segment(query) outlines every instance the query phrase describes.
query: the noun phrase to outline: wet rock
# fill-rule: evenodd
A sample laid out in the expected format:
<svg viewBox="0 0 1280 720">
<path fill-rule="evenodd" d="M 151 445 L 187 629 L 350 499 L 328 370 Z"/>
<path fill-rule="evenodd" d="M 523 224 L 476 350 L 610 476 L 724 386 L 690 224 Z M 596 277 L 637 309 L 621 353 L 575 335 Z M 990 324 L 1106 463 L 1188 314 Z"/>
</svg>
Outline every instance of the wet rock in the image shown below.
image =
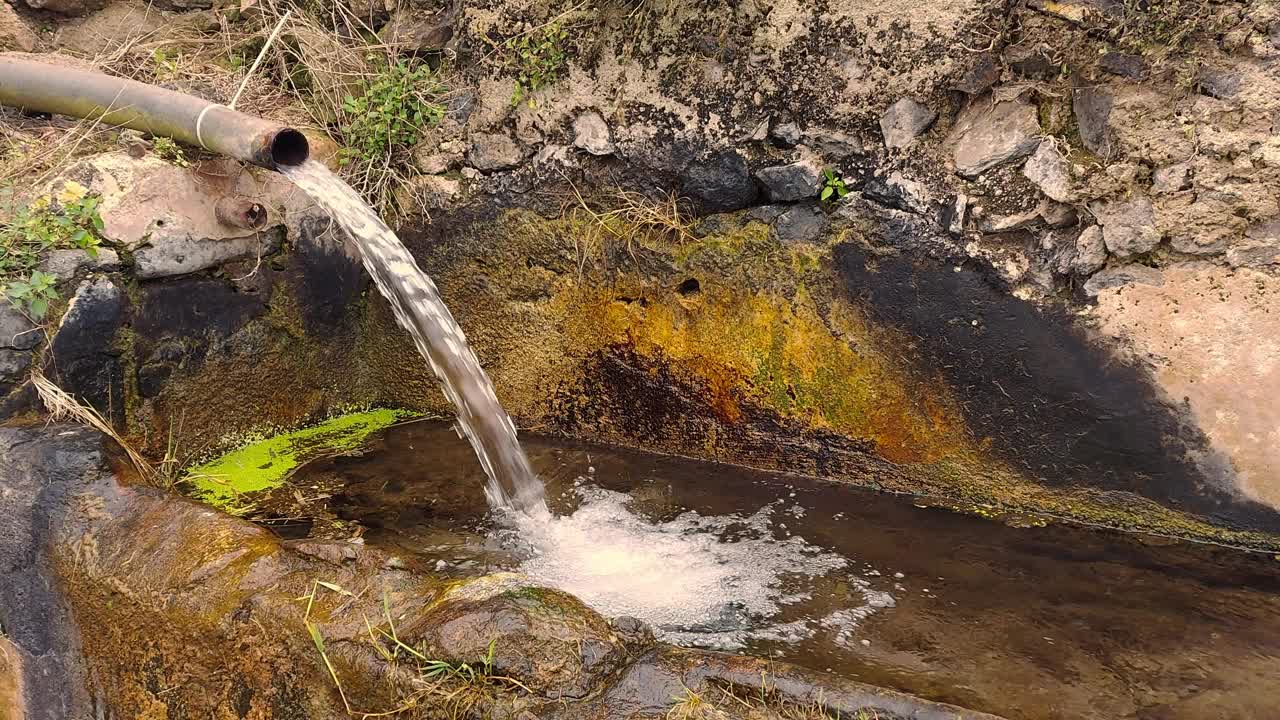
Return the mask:
<svg viewBox="0 0 1280 720">
<path fill-rule="evenodd" d="M 1152 180 L 1152 192 L 1158 194 L 1169 194 L 1191 188 L 1191 174 L 1192 170 L 1190 162 L 1183 162 L 1158 169 L 1154 172 Z"/>
<path fill-rule="evenodd" d="M 11 6 L 5 3 L 0 3 L 0 51 L 7 50 L 15 50 L 29 53 L 35 49 L 37 38 L 35 34 L 26 24 Z"/>
<path fill-rule="evenodd" d="M 1026 157 L 1035 151 L 1040 143 L 1040 130 L 1034 107 L 1021 100 L 1001 101 L 994 106 L 982 101 L 975 102 L 963 113 L 952 133 L 953 155 L 956 171 L 963 176 L 973 178 L 996 166 Z"/>
<path fill-rule="evenodd" d="M 0 302 L 0 348 L 19 350 L 30 350 L 40 343 L 42 336 L 37 327 L 24 315 L 7 302 Z"/>
<path fill-rule="evenodd" d="M 29 352 L 7 349 L 0 349 L 0 386 L 20 381 L 31 362 L 31 356 Z"/>
<path fill-rule="evenodd" d="M 220 239 L 199 238 L 180 232 L 171 232 L 162 228 L 151 236 L 148 245 L 134 251 L 135 273 L 141 279 L 150 279 L 179 276 L 203 270 L 243 258 L 264 257 L 274 254 L 280 250 L 284 234 L 281 227 L 243 237 Z"/>
<path fill-rule="evenodd" d="M 794 147 L 799 144 L 802 136 L 801 131 L 798 124 L 794 122 L 782 122 L 774 125 L 769 134 L 775 144 L 781 147 L 788 148 Z"/>
<path fill-rule="evenodd" d="M 604 679 L 627 664 L 629 654 L 644 647 L 638 642 L 629 646 L 604 619 L 571 595 L 554 589 L 532 586 L 516 574 L 501 574 L 482 577 L 449 589 L 424 613 L 402 629 L 402 634 L 424 642 L 447 658 L 471 662 L 487 656 L 492 638 L 501 638 L 495 647 L 493 666 L 498 673 L 518 680 L 533 691 L 553 699 L 578 699 L 586 696 Z"/>
<path fill-rule="evenodd" d="M 808 160 L 785 165 L 763 168 L 755 174 L 764 189 L 767 199 L 772 202 L 790 202 L 815 197 L 821 188 L 822 181 L 819 169 Z"/>
<path fill-rule="evenodd" d="M 1022 172 L 1032 182 L 1048 197 L 1060 203 L 1069 203 L 1074 199 L 1069 162 L 1057 150 L 1051 142 L 1042 142 L 1023 167 Z"/>
<path fill-rule="evenodd" d="M 39 10 L 45 10 L 65 15 L 78 16 L 84 15 L 100 9 L 107 5 L 108 0 L 25 0 L 28 7 Z"/>
<path fill-rule="evenodd" d="M 523 159 L 523 151 L 510 136 L 502 133 L 476 134 L 471 137 L 471 145 L 467 152 L 466 158 L 471 167 L 486 172 L 510 169 L 519 165 Z"/>
<path fill-rule="evenodd" d="M 1111 148 L 1109 122 L 1114 100 L 1109 91 L 1101 87 L 1089 86 L 1074 90 L 1072 104 L 1073 112 L 1076 118 L 1082 143 L 1092 152 L 1102 157 L 1108 156 Z"/>
<path fill-rule="evenodd" d="M 1084 292 L 1091 297 L 1095 297 L 1105 290 L 1119 288 L 1133 284 L 1139 284 L 1153 286 L 1162 286 L 1164 282 L 1162 273 L 1158 269 L 1138 264 L 1128 264 L 1122 266 L 1106 268 L 1093 275 L 1083 286 Z"/>
<path fill-rule="evenodd" d="M 745 213 L 743 217 L 745 221 L 754 221 L 767 224 L 771 224 L 779 217 L 789 210 L 788 206 L 780 205 L 760 205 L 750 209 Z"/>
<path fill-rule="evenodd" d="M 1142 77 L 1146 74 L 1148 67 L 1146 62 L 1141 56 L 1118 52 L 1108 52 L 1101 56 L 1098 61 L 1099 68 L 1106 72 L 1119 76 L 1133 79 Z"/>
<path fill-rule="evenodd" d="M 937 116 L 932 110 L 910 98 L 902 98 L 889 107 L 882 115 L 879 122 L 886 146 L 892 148 L 903 148 L 908 146 L 931 126 Z"/>
<path fill-rule="evenodd" d="M 818 240 L 826 229 L 829 223 L 827 216 L 821 209 L 815 206 L 797 206 L 787 211 L 778 217 L 774 225 L 773 231 L 778 240 L 784 244 L 808 243 Z"/>
<path fill-rule="evenodd" d="M 953 88 L 970 95 L 979 95 L 985 92 L 1000 80 L 1000 70 L 992 54 L 988 53 L 982 53 Z"/>
<path fill-rule="evenodd" d="M 1138 195 L 1126 200 L 1090 203 L 1089 209 L 1094 214 L 1102 228 L 1104 242 L 1107 250 L 1116 255 L 1122 257 L 1146 253 L 1154 249 L 1161 241 L 1161 234 L 1155 226 L 1155 219 L 1150 199 L 1145 196 Z"/>
<path fill-rule="evenodd" d="M 53 250 L 40 264 L 40 269 L 55 276 L 61 282 L 87 271 L 115 271 L 121 267 L 119 255 L 115 250 L 105 247 L 99 247 L 94 257 L 82 250 L 74 249 Z"/>
<path fill-rule="evenodd" d="M 1075 252 L 1070 259 L 1065 269 L 1068 272 L 1079 275 L 1089 275 L 1098 271 L 1105 265 L 1107 255 L 1101 228 L 1095 225 L 1084 229 L 1075 240 Z"/>
<path fill-rule="evenodd" d="M 726 212 L 743 209 L 752 205 L 757 197 L 757 189 L 746 160 L 734 149 L 720 151 L 704 161 L 695 161 L 682 170 L 682 186 L 685 193 L 700 204 L 706 212 Z"/>
<path fill-rule="evenodd" d="M 612 139 L 609 128 L 602 116 L 598 112 L 590 111 L 581 114 L 574 120 L 573 127 L 575 135 L 574 145 L 593 155 L 601 156 L 613 154 L 617 149 Z"/>
<path fill-rule="evenodd" d="M 51 359 L 46 372 L 52 376 L 63 390 L 82 399 L 115 422 L 123 421 L 124 406 L 123 389 L 123 367 L 114 340 L 124 321 L 126 298 L 123 290 L 106 277 L 83 281 L 71 299 L 68 309 L 62 318 L 51 341 Z"/>
<path fill-rule="evenodd" d="M 456 13 L 449 10 L 434 15 L 413 7 L 403 7 L 395 10 L 389 22 L 382 29 L 379 34 L 383 41 L 389 45 L 405 51 L 418 52 L 437 52 L 445 48 L 453 36 Z"/>
</svg>

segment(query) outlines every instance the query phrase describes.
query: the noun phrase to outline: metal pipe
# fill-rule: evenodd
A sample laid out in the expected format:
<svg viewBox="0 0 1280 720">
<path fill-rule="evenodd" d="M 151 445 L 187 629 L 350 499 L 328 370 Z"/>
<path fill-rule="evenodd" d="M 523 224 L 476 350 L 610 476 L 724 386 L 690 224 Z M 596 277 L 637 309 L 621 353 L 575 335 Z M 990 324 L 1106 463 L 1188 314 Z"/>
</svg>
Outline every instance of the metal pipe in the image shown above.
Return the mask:
<svg viewBox="0 0 1280 720">
<path fill-rule="evenodd" d="M 110 125 L 126 127 L 176 140 L 271 169 L 301 164 L 309 157 L 307 138 L 296 129 L 244 114 L 202 99 L 123 78 L 35 61 L 9 54 L 0 54 L 0 103 L 29 111 L 51 113 L 98 120 Z"/>
</svg>

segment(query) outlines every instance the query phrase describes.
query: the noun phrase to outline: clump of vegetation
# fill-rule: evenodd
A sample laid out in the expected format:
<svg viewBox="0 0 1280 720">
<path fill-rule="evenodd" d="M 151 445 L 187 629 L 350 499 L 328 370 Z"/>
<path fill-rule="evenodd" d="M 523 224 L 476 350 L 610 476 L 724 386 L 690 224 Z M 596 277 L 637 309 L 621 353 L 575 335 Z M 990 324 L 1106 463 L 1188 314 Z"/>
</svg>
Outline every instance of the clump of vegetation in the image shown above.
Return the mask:
<svg viewBox="0 0 1280 720">
<path fill-rule="evenodd" d="M 53 276 L 35 269 L 50 250 L 79 248 L 94 258 L 103 239 L 103 221 L 99 213 L 99 198 L 77 183 L 68 182 L 55 202 L 47 197 L 42 197 L 16 211 L 11 219 L 0 226 L 0 287 L 8 300 L 25 311 L 35 320 L 42 320 L 48 310 L 50 301 L 57 298 Z"/>
<path fill-rule="evenodd" d="M 406 151 L 417 143 L 423 131 L 442 120 L 445 108 L 436 101 L 443 89 L 434 72 L 423 63 L 413 67 L 403 59 L 389 65 L 363 84 L 363 92 L 358 95 L 347 95 L 343 100 L 340 130 L 345 147 L 341 156 L 342 162 L 382 163 L 390 156 Z"/>
<path fill-rule="evenodd" d="M 181 146 L 171 139 L 167 137 L 158 136 L 153 139 L 153 149 L 158 157 L 178 167 L 188 167 L 190 162 Z"/>
<path fill-rule="evenodd" d="M 655 200 L 641 193 L 619 188 L 606 199 L 607 209 L 597 209 L 572 185 L 575 203 L 565 213 L 572 218 L 584 221 L 582 231 L 573 235 L 580 275 L 584 273 L 587 262 L 604 251 L 608 241 L 621 244 L 634 261 L 636 246 L 651 249 L 684 245 L 696 241 L 693 231 L 693 223 L 681 206 L 680 199 L 673 192 Z"/>
<path fill-rule="evenodd" d="M 847 195 L 849 191 L 844 180 L 840 174 L 830 168 L 823 169 L 824 182 L 823 187 L 820 193 L 820 201 L 825 204 L 833 204 L 837 203 Z"/>
<path fill-rule="evenodd" d="M 568 38 L 568 32 L 560 23 L 554 22 L 535 30 L 510 38 L 503 45 L 508 54 L 508 64 L 517 74 L 512 103 L 518 104 L 527 98 L 530 105 L 534 106 L 534 100 L 528 96 L 560 78 L 567 66 L 568 56 L 565 48 Z"/>
<path fill-rule="evenodd" d="M 1146 55 L 1158 63 L 1181 50 L 1189 40 L 1198 35 L 1215 35 L 1226 29 L 1227 18 L 1222 10 L 1206 0 L 1125 0 L 1124 9 L 1119 21 L 1111 23 L 1108 31 L 1112 39 L 1128 52 Z"/>
</svg>

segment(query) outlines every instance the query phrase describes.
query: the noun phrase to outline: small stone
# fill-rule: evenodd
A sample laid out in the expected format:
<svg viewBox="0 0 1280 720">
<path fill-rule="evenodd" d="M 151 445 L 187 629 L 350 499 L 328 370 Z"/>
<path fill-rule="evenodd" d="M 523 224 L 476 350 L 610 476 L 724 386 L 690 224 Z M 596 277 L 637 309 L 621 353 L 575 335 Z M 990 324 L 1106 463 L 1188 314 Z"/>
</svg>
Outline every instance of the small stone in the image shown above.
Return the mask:
<svg viewBox="0 0 1280 720">
<path fill-rule="evenodd" d="M 784 244 L 808 243 L 817 241 L 828 226 L 828 219 L 826 215 L 819 207 L 805 205 L 795 207 L 779 216 L 774 226 L 774 232 L 778 240 Z"/>
<path fill-rule="evenodd" d="M 1253 226 L 1246 230 L 1244 241 L 1228 249 L 1225 260 L 1233 267 L 1258 267 L 1280 264 L 1280 217 L 1267 223 Z"/>
<path fill-rule="evenodd" d="M 1087 228 L 1080 234 L 1075 243 L 1075 254 L 1066 268 L 1069 272 L 1079 275 L 1089 275 L 1101 269 L 1105 264 L 1107 256 L 1101 228 L 1095 225 Z"/>
<path fill-rule="evenodd" d="M 96 257 L 92 257 L 83 250 L 75 249 L 54 250 L 41 262 L 40 269 L 55 276 L 58 281 L 65 281 L 86 270 L 112 271 L 120 269 L 120 260 L 117 252 L 110 248 L 102 247 L 97 249 Z"/>
<path fill-rule="evenodd" d="M 1000 102 L 993 107 L 984 102 L 975 103 L 959 121 L 953 133 L 955 147 L 953 157 L 957 172 L 963 176 L 973 178 L 998 165 L 1020 159 L 1036 151 L 1040 143 L 1040 130 L 1034 106 L 1020 101 L 1012 100 Z"/>
<path fill-rule="evenodd" d="M 1036 223 L 1040 220 L 1039 208 L 1034 208 L 1028 211 L 1003 215 L 990 215 L 983 218 L 979 223 L 979 230 L 984 233 L 1001 233 L 1026 228 Z"/>
<path fill-rule="evenodd" d="M 413 153 L 414 166 L 424 174 L 435 175 L 444 173 L 459 166 L 464 156 L 454 153 L 430 152 L 421 152 L 425 148 L 420 148 Z"/>
<path fill-rule="evenodd" d="M 1142 254 L 1152 250 L 1160 243 L 1161 235 L 1155 226 L 1154 214 L 1150 199 L 1145 196 L 1138 195 L 1128 200 L 1090 203 L 1089 208 L 1102 227 L 1104 243 L 1108 251 L 1120 257 Z"/>
<path fill-rule="evenodd" d="M 29 350 L 35 347 L 42 339 L 42 335 L 35 324 L 29 321 L 27 317 L 6 302 L 1 302 L 0 307 L 0 348 L 19 350 Z"/>
<path fill-rule="evenodd" d="M 443 209 L 449 206 L 452 200 L 459 194 L 461 187 L 461 181 L 438 175 L 424 175 L 414 179 L 412 183 L 412 196 L 404 207 L 412 207 L 416 205 L 430 209 Z"/>
<path fill-rule="evenodd" d="M 889 107 L 880 117 L 880 126 L 886 146 L 892 148 L 903 148 L 908 146 L 931 126 L 937 116 L 932 110 L 910 98 L 902 98 Z"/>
<path fill-rule="evenodd" d="M 905 575 L 901 572 L 895 572 L 894 574 L 894 578 L 899 579 L 904 579 Z"/>
<path fill-rule="evenodd" d="M 107 0 L 26 0 L 26 4 L 33 9 L 49 11 L 65 15 L 82 16 L 101 9 L 107 4 Z"/>
<path fill-rule="evenodd" d="M 596 112 L 590 111 L 581 114 L 576 118 L 573 124 L 575 135 L 574 145 L 593 155 L 601 156 L 616 153 L 616 147 L 611 138 L 610 130 L 602 116 Z"/>
<path fill-rule="evenodd" d="M 1169 194 L 1191 188 L 1191 166 L 1189 162 L 1182 162 L 1156 170 L 1153 175 L 1152 192 L 1158 194 Z"/>
<path fill-rule="evenodd" d="M 1076 89 L 1073 93 L 1072 109 L 1076 118 L 1082 143 L 1092 152 L 1105 158 L 1110 152 L 1110 143 L 1109 120 L 1113 102 L 1110 92 L 1102 88 L 1090 86 Z"/>
<path fill-rule="evenodd" d="M 1052 142 L 1041 142 L 1036 150 L 1023 166 L 1022 173 L 1048 197 L 1060 203 L 1069 203 L 1075 198 L 1072 187 L 1069 162 L 1057 151 Z"/>
<path fill-rule="evenodd" d="M 709 212 L 727 212 L 750 207 L 756 200 L 758 192 L 746 160 L 735 150 L 730 149 L 721 151 L 702 161 L 693 162 L 682 170 L 682 188 L 685 194 L 699 202 L 703 210 Z"/>
<path fill-rule="evenodd" d="M 523 159 L 523 152 L 510 136 L 500 133 L 492 134 L 479 134 L 472 136 L 471 146 L 467 152 L 467 161 L 475 169 L 486 172 L 509 169 L 518 166 Z"/>
<path fill-rule="evenodd" d="M 30 352 L 8 349 L 0 349 L 0 384 L 12 383 L 21 380 L 23 374 L 31 363 L 31 356 Z"/>
<path fill-rule="evenodd" d="M 1164 284 L 1163 274 L 1158 269 L 1139 264 L 1129 264 L 1121 266 L 1103 269 L 1092 276 L 1083 286 L 1084 292 L 1091 297 L 1095 297 L 1105 290 L 1118 288 L 1132 284 L 1141 284 L 1158 287 Z"/>
<path fill-rule="evenodd" d="M 1232 100 L 1239 95 L 1242 83 L 1241 74 L 1227 71 L 1205 70 L 1198 77 L 1200 90 L 1205 94 L 1211 97 L 1222 100 Z"/>
<path fill-rule="evenodd" d="M 1046 53 L 1051 50 L 1042 44 L 1036 44 L 1031 46 L 1016 46 L 1006 49 L 1004 55 L 1005 62 L 1012 72 L 1022 77 L 1039 80 L 1052 80 L 1058 72 L 1058 68 L 1052 63 Z"/>
<path fill-rule="evenodd" d="M 1075 225 L 1079 219 L 1074 207 L 1047 198 L 1042 200 L 1037 209 L 1038 214 L 1044 221 L 1047 227 L 1054 229 L 1062 228 Z"/>
<path fill-rule="evenodd" d="M 785 122 L 774 125 L 770 132 L 770 136 L 776 145 L 787 148 L 795 147 L 800 141 L 802 136 L 801 131 L 797 123 L 793 122 Z"/>
<path fill-rule="evenodd" d="M 445 48 L 454 35 L 453 24 L 456 14 L 450 11 L 436 14 L 429 14 L 417 9 L 405 7 L 397 9 L 379 34 L 386 44 L 405 51 L 420 52 L 437 52 Z"/>
<path fill-rule="evenodd" d="M 35 49 L 37 38 L 34 33 L 12 7 L 8 3 L 0 2 L 0 51 L 7 50 L 16 50 L 24 52 L 31 52 Z"/>
<path fill-rule="evenodd" d="M 764 189 L 766 197 L 772 202 L 790 202 L 815 197 L 821 189 L 822 180 L 820 170 L 812 163 L 806 160 L 786 165 L 763 168 L 755 174 Z"/>
<path fill-rule="evenodd" d="M 1000 71 L 994 57 L 989 53 L 983 53 L 969 69 L 953 88 L 970 95 L 980 95 L 1000 80 Z"/>
<path fill-rule="evenodd" d="M 1098 63 L 1100 69 L 1111 74 L 1132 79 L 1141 77 L 1147 73 L 1147 63 L 1141 56 L 1117 52 L 1109 52 L 1100 57 Z"/>
</svg>

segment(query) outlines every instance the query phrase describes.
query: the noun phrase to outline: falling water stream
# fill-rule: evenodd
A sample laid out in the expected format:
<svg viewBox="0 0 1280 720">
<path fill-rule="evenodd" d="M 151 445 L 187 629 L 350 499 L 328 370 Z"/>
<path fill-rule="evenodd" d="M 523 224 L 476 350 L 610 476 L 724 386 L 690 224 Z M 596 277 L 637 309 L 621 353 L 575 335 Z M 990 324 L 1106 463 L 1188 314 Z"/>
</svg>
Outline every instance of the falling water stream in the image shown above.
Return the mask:
<svg viewBox="0 0 1280 720">
<path fill-rule="evenodd" d="M 320 163 L 310 159 L 298 166 L 283 166 L 280 171 L 314 199 L 352 236 L 360 250 L 363 264 L 389 302 L 400 325 L 405 328 L 441 383 L 443 392 L 456 409 L 458 427 L 471 444 L 487 476 L 486 493 L 491 507 L 515 509 L 531 517 L 547 517 L 543 488 L 518 441 L 514 424 L 499 402 L 492 384 L 432 281 L 418 266 L 413 257 L 393 232 L 354 190 Z"/>
</svg>

